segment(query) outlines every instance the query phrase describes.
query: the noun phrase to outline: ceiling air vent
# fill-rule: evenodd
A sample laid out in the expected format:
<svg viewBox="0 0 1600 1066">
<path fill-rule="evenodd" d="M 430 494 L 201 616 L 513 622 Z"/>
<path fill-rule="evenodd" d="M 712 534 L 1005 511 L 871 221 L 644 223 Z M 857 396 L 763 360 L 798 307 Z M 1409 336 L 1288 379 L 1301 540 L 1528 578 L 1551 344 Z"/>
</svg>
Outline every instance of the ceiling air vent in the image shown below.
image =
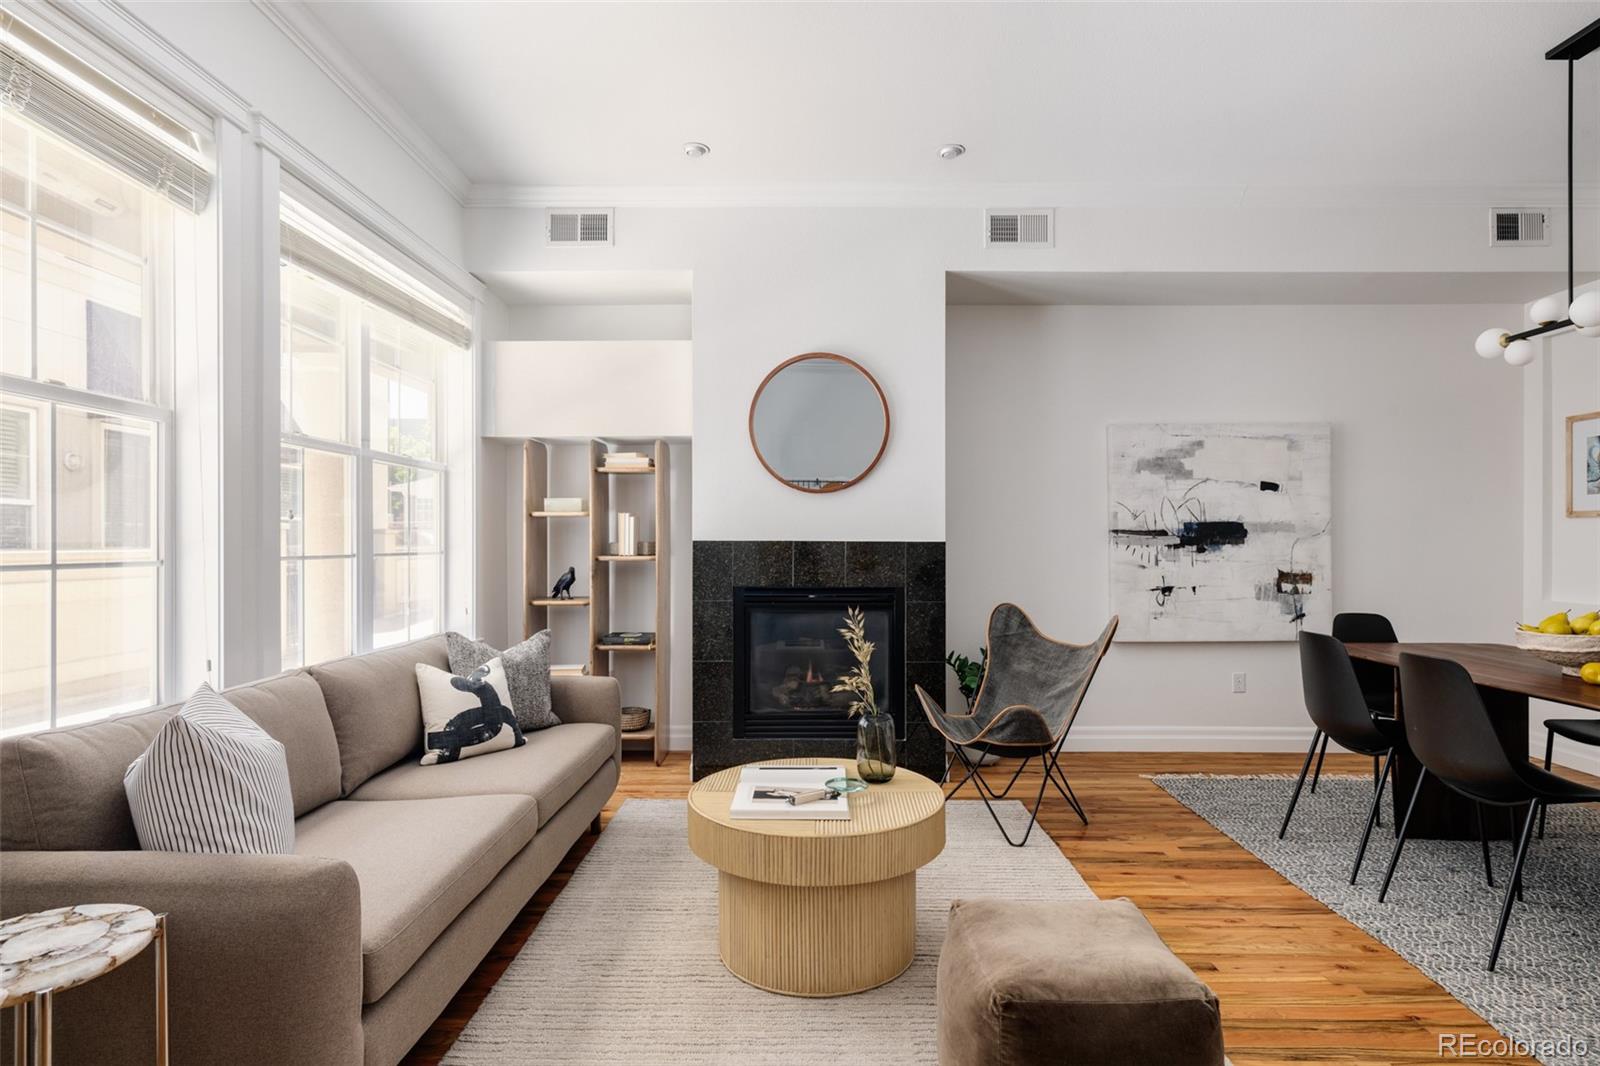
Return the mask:
<svg viewBox="0 0 1600 1066">
<path fill-rule="evenodd" d="M 1533 208 L 1496 208 L 1491 211 L 1491 245 L 1549 245 L 1549 236 L 1547 228 L 1548 210 Z"/>
<path fill-rule="evenodd" d="M 546 244 L 553 246 L 613 245 L 614 208 L 551 208 L 546 210 Z"/>
<path fill-rule="evenodd" d="M 1054 247 L 1053 209 L 985 209 L 984 245 L 988 247 L 1042 248 Z"/>
</svg>

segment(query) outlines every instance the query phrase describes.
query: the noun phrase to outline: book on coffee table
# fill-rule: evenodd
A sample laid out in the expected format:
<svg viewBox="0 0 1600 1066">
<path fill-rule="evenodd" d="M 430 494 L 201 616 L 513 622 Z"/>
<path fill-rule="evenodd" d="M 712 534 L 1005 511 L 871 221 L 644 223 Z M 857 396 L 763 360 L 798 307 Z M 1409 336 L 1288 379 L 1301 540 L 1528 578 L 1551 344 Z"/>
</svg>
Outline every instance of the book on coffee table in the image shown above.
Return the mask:
<svg viewBox="0 0 1600 1066">
<path fill-rule="evenodd" d="M 743 768 L 730 807 L 730 818 L 757 820 L 848 820 L 850 816 L 848 797 L 841 795 L 804 802 L 791 802 L 791 796 L 822 791 L 827 780 L 847 776 L 847 768 L 841 764 L 820 764 L 812 766 L 764 766 L 759 764 Z"/>
</svg>

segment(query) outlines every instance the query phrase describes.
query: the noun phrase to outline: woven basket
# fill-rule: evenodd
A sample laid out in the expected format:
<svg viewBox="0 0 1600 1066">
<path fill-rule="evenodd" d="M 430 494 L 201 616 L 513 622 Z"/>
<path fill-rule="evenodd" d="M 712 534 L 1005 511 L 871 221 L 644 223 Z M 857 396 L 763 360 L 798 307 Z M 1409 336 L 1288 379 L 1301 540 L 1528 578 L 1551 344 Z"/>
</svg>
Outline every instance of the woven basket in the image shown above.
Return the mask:
<svg viewBox="0 0 1600 1066">
<path fill-rule="evenodd" d="M 1545 660 L 1561 666 L 1564 672 L 1570 676 L 1578 676 L 1580 667 L 1585 663 L 1600 661 L 1600 636 L 1578 635 L 1558 635 L 1534 633 L 1518 630 L 1516 634 L 1516 642 L 1518 646 Z"/>
<path fill-rule="evenodd" d="M 621 729 L 626 732 L 642 730 L 650 724 L 651 708 L 631 706 L 622 708 L 621 717 Z"/>
</svg>

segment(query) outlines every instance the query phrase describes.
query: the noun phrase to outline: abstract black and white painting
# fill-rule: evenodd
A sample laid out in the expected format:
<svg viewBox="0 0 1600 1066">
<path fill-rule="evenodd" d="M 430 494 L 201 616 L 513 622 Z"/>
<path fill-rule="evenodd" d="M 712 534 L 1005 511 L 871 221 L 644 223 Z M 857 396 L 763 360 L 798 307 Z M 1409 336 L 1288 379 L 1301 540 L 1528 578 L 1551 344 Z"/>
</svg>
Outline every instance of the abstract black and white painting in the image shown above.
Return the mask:
<svg viewBox="0 0 1600 1066">
<path fill-rule="evenodd" d="M 1121 618 L 1119 641 L 1292 641 L 1304 626 L 1326 631 L 1331 621 L 1331 430 L 1327 424 L 1166 424 L 1113 425 L 1108 428 L 1108 473 L 1111 607 Z"/>
</svg>

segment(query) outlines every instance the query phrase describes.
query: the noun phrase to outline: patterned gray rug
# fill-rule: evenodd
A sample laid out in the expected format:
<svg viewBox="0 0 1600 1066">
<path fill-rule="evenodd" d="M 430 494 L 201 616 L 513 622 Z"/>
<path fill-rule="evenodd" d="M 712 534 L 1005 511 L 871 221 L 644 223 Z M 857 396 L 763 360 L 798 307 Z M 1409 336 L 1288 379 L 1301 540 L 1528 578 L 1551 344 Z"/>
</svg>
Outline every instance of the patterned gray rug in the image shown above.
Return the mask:
<svg viewBox="0 0 1600 1066">
<path fill-rule="evenodd" d="M 745 1066 L 819 1066 L 870 1063 L 874 1066 L 929 1066 L 937 1061 L 935 971 L 951 899 L 986 895 L 1040 901 L 1095 898 L 1085 882 L 1045 833 L 1036 830 L 1023 849 L 1009 848 L 978 801 L 954 801 L 947 806 L 947 845 L 942 855 L 919 872 L 917 952 L 911 968 L 892 983 L 865 993 L 833 999 L 801 999 L 761 992 L 729 974 L 718 959 L 716 872 L 688 852 L 684 801 L 629 799 L 620 809 L 443 1061 L 454 1066 L 524 1063 L 576 1066 L 723 1064 Z M 1013 800 L 1002 809 L 1014 836 L 1026 825 L 1025 811 Z"/>
<path fill-rule="evenodd" d="M 1384 801 L 1384 828 L 1375 830 L 1357 886 L 1346 883 L 1371 797 L 1370 778 L 1324 776 L 1315 795 L 1304 791 L 1285 840 L 1276 837 L 1295 779 L 1276 776 L 1156 775 L 1155 783 L 1314 897 L 1397 952 L 1507 1036 L 1524 1044 L 1546 1066 L 1585 1066 L 1600 1052 L 1600 809 L 1573 806 L 1550 812 L 1545 840 L 1535 839 L 1524 874 L 1525 900 L 1515 906 L 1496 972 L 1484 969 L 1504 890 L 1486 886 L 1479 843 L 1412 840 L 1406 846 L 1385 905 L 1376 898 L 1394 843 L 1392 806 Z M 1504 886 L 1512 861 L 1512 844 L 1492 841 L 1497 886 Z"/>
</svg>

